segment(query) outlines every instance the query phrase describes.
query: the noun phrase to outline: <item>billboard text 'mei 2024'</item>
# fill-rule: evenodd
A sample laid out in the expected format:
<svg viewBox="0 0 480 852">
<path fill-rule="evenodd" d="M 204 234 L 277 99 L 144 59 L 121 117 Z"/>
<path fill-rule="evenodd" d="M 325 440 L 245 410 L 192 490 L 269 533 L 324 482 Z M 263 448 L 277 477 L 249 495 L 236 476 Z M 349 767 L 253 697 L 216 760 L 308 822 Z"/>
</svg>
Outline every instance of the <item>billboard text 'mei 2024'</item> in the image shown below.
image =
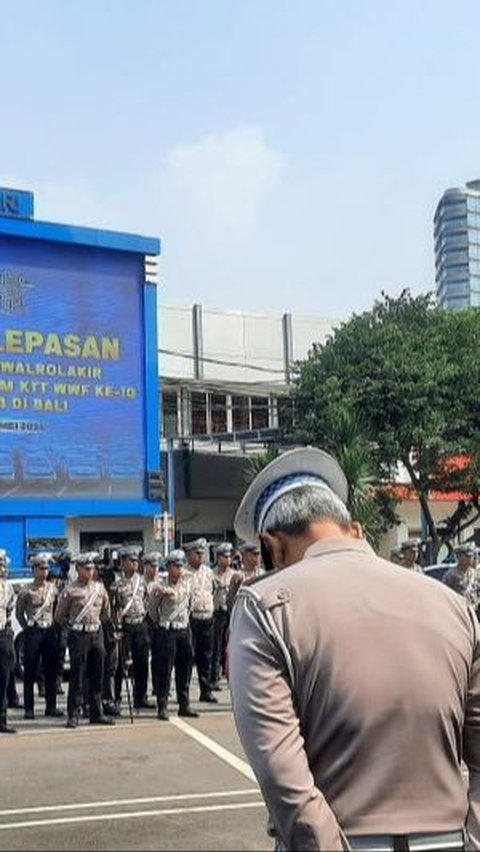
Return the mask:
<svg viewBox="0 0 480 852">
<path fill-rule="evenodd" d="M 142 497 L 145 463 L 144 404 L 143 273 L 142 257 L 128 253 L 0 237 L 0 497 Z"/>
</svg>

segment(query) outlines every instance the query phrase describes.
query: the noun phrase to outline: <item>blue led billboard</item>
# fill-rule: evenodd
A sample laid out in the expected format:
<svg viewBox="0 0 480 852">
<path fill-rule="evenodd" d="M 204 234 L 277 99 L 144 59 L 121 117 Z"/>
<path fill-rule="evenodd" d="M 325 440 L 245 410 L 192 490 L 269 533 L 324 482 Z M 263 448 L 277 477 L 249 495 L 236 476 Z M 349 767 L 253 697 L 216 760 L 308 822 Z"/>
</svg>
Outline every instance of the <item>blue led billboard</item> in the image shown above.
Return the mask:
<svg viewBox="0 0 480 852">
<path fill-rule="evenodd" d="M 62 498 L 143 497 L 145 456 L 145 354 L 143 300 L 144 272 L 142 255 L 131 252 L 24 239 L 0 234 L 0 495 L 3 499 L 29 497 Z"/>
</svg>

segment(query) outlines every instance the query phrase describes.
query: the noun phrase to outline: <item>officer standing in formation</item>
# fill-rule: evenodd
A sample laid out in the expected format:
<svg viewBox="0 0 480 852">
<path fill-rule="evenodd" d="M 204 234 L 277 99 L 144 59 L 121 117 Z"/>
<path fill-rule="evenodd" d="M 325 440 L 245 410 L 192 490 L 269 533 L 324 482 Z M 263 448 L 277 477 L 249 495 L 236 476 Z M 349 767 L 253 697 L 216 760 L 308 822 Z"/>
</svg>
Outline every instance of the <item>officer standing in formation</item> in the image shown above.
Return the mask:
<svg viewBox="0 0 480 852">
<path fill-rule="evenodd" d="M 15 734 L 17 730 L 7 724 L 7 691 L 10 676 L 15 664 L 15 656 L 11 620 L 15 605 L 13 588 L 7 583 L 8 565 L 8 556 L 5 550 L 1 548 L 0 553 L 0 734 Z"/>
<path fill-rule="evenodd" d="M 34 575 L 33 583 L 25 587 L 19 594 L 16 604 L 16 616 L 24 632 L 24 719 L 34 719 L 34 685 L 37 678 L 39 665 L 41 661 L 45 680 L 45 717 L 61 717 L 65 714 L 56 707 L 58 655 L 58 641 L 57 632 L 54 622 L 54 610 L 58 594 L 56 584 L 47 578 L 53 557 L 48 553 L 42 552 L 32 558 L 32 568 Z"/>
<path fill-rule="evenodd" d="M 197 713 L 190 708 L 189 691 L 193 659 L 190 625 L 191 597 L 191 578 L 185 569 L 186 561 L 184 550 L 177 549 L 170 552 L 167 557 L 168 579 L 164 584 L 158 583 L 152 590 L 149 601 L 149 613 L 153 625 L 154 663 L 156 673 L 155 682 L 157 693 L 157 715 L 160 720 L 167 721 L 169 717 L 167 709 L 172 669 L 175 668 L 175 681 L 179 716 L 190 717 L 199 717 Z"/>
<path fill-rule="evenodd" d="M 194 660 L 197 670 L 200 692 L 199 701 L 210 703 L 217 703 L 217 699 L 211 692 L 211 676 L 214 634 L 213 616 L 214 604 L 214 576 L 212 571 L 205 561 L 207 542 L 203 537 L 184 545 L 184 549 L 188 563 L 191 583 L 191 608 L 190 619 Z"/>
<path fill-rule="evenodd" d="M 231 611 L 239 589 L 243 583 L 249 583 L 263 575 L 264 571 L 261 565 L 260 548 L 257 543 L 247 543 L 240 544 L 239 548 L 241 556 L 241 568 L 235 574 L 232 579 L 227 597 L 227 604 L 229 612 Z"/>
<path fill-rule="evenodd" d="M 418 563 L 419 553 L 419 547 L 420 543 L 418 539 L 414 538 L 415 539 L 408 539 L 401 544 L 402 565 L 409 570 L 418 573 L 423 574 L 423 567 Z"/>
<path fill-rule="evenodd" d="M 102 714 L 102 689 L 105 655 L 102 622 L 110 619 L 110 604 L 108 594 L 102 582 L 93 579 L 95 568 L 94 553 L 79 554 L 76 560 L 78 579 L 67 585 L 60 596 L 55 613 L 55 620 L 59 626 L 68 628 L 68 645 L 70 657 L 70 678 L 67 702 L 67 728 L 77 728 L 82 703 L 84 680 L 88 677 L 90 724 L 113 725 L 114 720 Z"/>
<path fill-rule="evenodd" d="M 159 570 L 160 558 L 158 552 L 155 551 L 144 554 L 142 558 L 143 576 L 147 592 L 147 598 L 154 585 L 158 582 L 159 578 L 158 574 Z"/>
<path fill-rule="evenodd" d="M 375 556 L 347 509 L 348 482 L 336 460 L 320 450 L 305 448 L 284 453 L 264 468 L 251 483 L 235 516 L 236 534 L 247 540 L 260 538 L 267 574 L 239 590 L 232 615 L 229 654 L 233 709 L 240 737 L 267 804 L 279 850 L 446 850 L 464 850 L 465 831 L 467 848 L 480 849 L 480 628 L 474 613 L 463 598 L 440 583 Z M 462 757 L 468 769 L 468 779 L 463 778 Z"/>
<path fill-rule="evenodd" d="M 223 542 L 216 548 L 216 566 L 212 569 L 213 577 L 214 632 L 213 652 L 211 674 L 211 689 L 215 691 L 222 690 L 219 684 L 221 673 L 226 674 L 226 650 L 228 635 L 229 618 L 228 603 L 228 596 L 231 582 L 239 573 L 231 568 L 233 548 L 229 542 Z"/>
<path fill-rule="evenodd" d="M 454 547 L 454 553 L 457 559 L 457 564 L 448 568 L 443 577 L 443 583 L 453 590 L 467 599 L 472 605 L 476 606 L 478 602 L 475 587 L 476 549 L 474 543 L 464 543 Z"/>
<path fill-rule="evenodd" d="M 146 621 L 147 607 L 147 590 L 144 578 L 139 574 L 139 549 L 134 547 L 126 547 L 119 550 L 120 577 L 112 590 L 113 616 L 117 628 L 121 630 L 120 651 L 120 662 L 117 669 L 116 682 L 116 702 L 121 703 L 121 687 L 127 661 L 131 653 L 133 669 L 133 689 L 134 705 L 136 709 L 154 707 L 147 697 L 149 651 L 149 639 Z"/>
<path fill-rule="evenodd" d="M 151 672 L 152 688 L 153 694 L 157 695 L 156 682 L 156 668 L 154 664 L 153 627 L 150 615 L 148 603 L 152 592 L 154 588 L 161 580 L 159 573 L 160 558 L 158 552 L 154 551 L 143 555 L 142 559 L 143 575 L 145 583 L 147 595 L 147 611 L 145 619 L 151 656 L 150 668 Z"/>
</svg>

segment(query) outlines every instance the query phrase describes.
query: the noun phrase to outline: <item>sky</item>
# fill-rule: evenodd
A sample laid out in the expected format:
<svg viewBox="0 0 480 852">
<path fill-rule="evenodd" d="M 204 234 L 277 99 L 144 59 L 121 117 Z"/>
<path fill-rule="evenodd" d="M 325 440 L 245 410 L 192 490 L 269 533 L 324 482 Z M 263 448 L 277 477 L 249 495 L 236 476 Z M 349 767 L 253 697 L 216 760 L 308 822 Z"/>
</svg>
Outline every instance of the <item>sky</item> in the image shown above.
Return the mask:
<svg viewBox="0 0 480 852">
<path fill-rule="evenodd" d="M 432 218 L 443 190 L 480 176 L 480 64 L 478 57 L 480 6 L 476 0 L 387 3 L 382 0 L 175 0 L 88 0 L 76 4 L 59 0 L 0 0 L 1 50 L 0 185 L 34 191 L 36 218 L 157 236 L 162 239 L 161 298 L 164 303 L 250 311 L 341 317 L 369 309 L 382 290 L 395 296 L 406 286 L 416 293 L 434 290 Z"/>
</svg>

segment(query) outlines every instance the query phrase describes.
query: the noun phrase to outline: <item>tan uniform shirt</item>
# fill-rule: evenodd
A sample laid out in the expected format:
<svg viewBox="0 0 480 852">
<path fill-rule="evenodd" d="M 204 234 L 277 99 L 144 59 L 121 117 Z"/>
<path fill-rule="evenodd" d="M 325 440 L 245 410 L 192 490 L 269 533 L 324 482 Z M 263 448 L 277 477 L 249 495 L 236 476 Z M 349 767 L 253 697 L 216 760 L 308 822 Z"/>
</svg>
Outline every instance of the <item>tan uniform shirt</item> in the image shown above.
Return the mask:
<svg viewBox="0 0 480 852">
<path fill-rule="evenodd" d="M 191 584 L 191 615 L 193 619 L 206 620 L 213 617 L 214 601 L 213 597 L 214 591 L 214 575 L 211 569 L 205 565 L 200 565 L 199 569 L 189 569 L 189 573 Z"/>
<path fill-rule="evenodd" d="M 88 625 L 92 630 L 100 627 L 102 620 L 110 618 L 110 603 L 107 591 L 101 582 L 91 580 L 88 584 L 78 580 L 69 584 L 60 595 L 57 607 L 55 611 L 55 621 L 61 625 L 74 629 L 77 624 Z M 89 600 L 91 603 L 84 615 L 80 618 L 82 611 Z"/>
<path fill-rule="evenodd" d="M 221 571 L 216 567 L 212 569 L 213 579 L 213 595 L 214 611 L 228 611 L 227 598 L 231 582 L 237 576 L 238 572 L 231 568 Z"/>
<path fill-rule="evenodd" d="M 245 583 L 249 583 L 253 582 L 265 573 L 264 569 L 261 566 L 249 571 L 244 569 L 235 571 L 236 576 L 234 576 L 230 584 L 227 596 L 227 606 L 229 610 L 231 610 L 235 601 L 239 588 Z"/>
<path fill-rule="evenodd" d="M 144 620 L 147 610 L 147 588 L 143 577 L 136 572 L 130 578 L 124 577 L 120 578 L 112 589 L 112 596 L 116 619 L 126 623 L 140 623 Z"/>
<path fill-rule="evenodd" d="M 267 575 L 239 591 L 232 615 L 230 643 L 230 683 L 235 717 L 241 740 L 259 783 L 280 840 L 287 849 L 342 849 L 341 831 L 348 835 L 448 831 L 466 827 L 480 840 L 480 642 L 477 618 L 463 599 L 438 582 L 377 558 L 367 543 L 349 538 L 313 543 L 300 563 Z M 469 802 L 461 772 L 462 753 L 470 771 Z"/>
<path fill-rule="evenodd" d="M 15 604 L 15 593 L 11 585 L 9 585 L 5 579 L 0 579 L 0 630 L 4 630 L 11 627 L 11 619 Z"/>
<path fill-rule="evenodd" d="M 154 626 L 178 629 L 188 628 L 190 614 L 191 586 L 189 574 L 185 572 L 178 581 L 174 584 L 168 582 L 163 585 L 157 585 L 152 591 L 149 603 L 149 614 Z"/>
<path fill-rule="evenodd" d="M 443 583 L 456 592 L 466 598 L 469 603 L 474 604 L 473 597 L 470 596 L 470 589 L 472 578 L 472 573 L 469 568 L 465 571 L 463 571 L 456 566 L 451 566 L 445 573 L 443 577 Z"/>
<path fill-rule="evenodd" d="M 24 629 L 28 626 L 37 626 L 45 628 L 53 625 L 53 616 L 55 604 L 58 593 L 56 586 L 53 582 L 40 583 L 35 580 L 32 584 L 21 590 L 17 599 L 16 606 L 16 615 L 20 624 Z"/>
</svg>

